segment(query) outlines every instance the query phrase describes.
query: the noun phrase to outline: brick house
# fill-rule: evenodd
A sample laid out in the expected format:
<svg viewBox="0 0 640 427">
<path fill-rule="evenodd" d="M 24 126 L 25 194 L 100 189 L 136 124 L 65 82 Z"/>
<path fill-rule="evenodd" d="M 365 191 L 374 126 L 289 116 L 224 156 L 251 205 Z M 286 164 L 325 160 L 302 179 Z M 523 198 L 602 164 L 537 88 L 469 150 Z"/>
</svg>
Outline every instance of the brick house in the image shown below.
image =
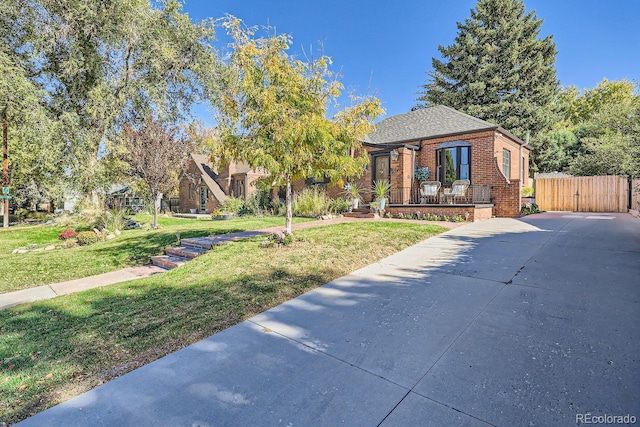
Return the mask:
<svg viewBox="0 0 640 427">
<path fill-rule="evenodd" d="M 245 199 L 257 192 L 256 181 L 260 178 L 267 176 L 265 172 L 251 169 L 246 163 L 232 163 L 218 171 L 214 170 L 208 156 L 204 155 L 191 154 L 187 167 L 180 176 L 179 189 L 179 200 L 180 211 L 186 213 L 212 213 L 225 201 L 228 196 L 233 196 Z"/>
<path fill-rule="evenodd" d="M 529 174 L 529 149 L 522 140 L 500 127 L 445 106 L 434 106 L 390 117 L 377 124 L 375 131 L 365 138 L 363 146 L 370 156 L 370 164 L 364 174 L 357 181 L 360 186 L 369 188 L 376 179 L 385 179 L 391 183 L 390 202 L 387 211 L 393 213 L 408 213 L 417 212 L 451 216 L 461 215 L 473 220 L 494 217 L 514 217 L 520 215 L 520 200 L 521 184 Z M 442 183 L 441 193 L 456 179 L 469 179 L 471 184 L 464 200 L 459 200 L 454 204 L 442 204 L 438 198 L 429 205 L 419 196 L 419 183 L 414 177 L 415 165 L 431 168 L 431 179 Z M 370 196 L 364 201 L 372 201 Z"/>
</svg>

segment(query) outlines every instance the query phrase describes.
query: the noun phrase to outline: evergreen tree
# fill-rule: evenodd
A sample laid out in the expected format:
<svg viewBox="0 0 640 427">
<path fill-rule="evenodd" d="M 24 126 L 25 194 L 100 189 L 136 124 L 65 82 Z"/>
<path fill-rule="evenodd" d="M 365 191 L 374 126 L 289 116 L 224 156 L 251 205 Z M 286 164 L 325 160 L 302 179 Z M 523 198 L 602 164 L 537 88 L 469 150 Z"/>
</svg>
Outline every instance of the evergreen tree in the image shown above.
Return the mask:
<svg viewBox="0 0 640 427">
<path fill-rule="evenodd" d="M 554 65 L 556 51 L 552 35 L 540 40 L 539 35 L 542 20 L 537 19 L 534 10 L 525 14 L 525 4 L 520 0 L 479 0 L 475 10 L 471 10 L 471 17 L 458 24 L 458 34 L 452 46 L 438 46 L 444 60 L 432 58 L 433 71 L 429 73 L 430 81 L 423 86 L 424 90 L 419 100 L 426 103 L 446 105 L 501 126 L 523 138 L 528 131 L 535 135 L 542 130 L 549 130 L 554 121 L 554 108 L 558 84 Z"/>
</svg>

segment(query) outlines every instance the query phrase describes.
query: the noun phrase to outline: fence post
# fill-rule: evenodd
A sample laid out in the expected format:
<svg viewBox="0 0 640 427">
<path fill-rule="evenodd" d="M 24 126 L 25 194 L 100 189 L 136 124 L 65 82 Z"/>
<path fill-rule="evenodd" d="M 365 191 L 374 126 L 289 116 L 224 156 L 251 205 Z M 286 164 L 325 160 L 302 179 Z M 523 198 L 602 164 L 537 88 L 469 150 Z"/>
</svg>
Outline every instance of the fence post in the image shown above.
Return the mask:
<svg viewBox="0 0 640 427">
<path fill-rule="evenodd" d="M 633 176 L 629 174 L 628 179 L 628 193 L 627 204 L 627 208 L 629 211 L 632 207 L 633 195 Z"/>
</svg>

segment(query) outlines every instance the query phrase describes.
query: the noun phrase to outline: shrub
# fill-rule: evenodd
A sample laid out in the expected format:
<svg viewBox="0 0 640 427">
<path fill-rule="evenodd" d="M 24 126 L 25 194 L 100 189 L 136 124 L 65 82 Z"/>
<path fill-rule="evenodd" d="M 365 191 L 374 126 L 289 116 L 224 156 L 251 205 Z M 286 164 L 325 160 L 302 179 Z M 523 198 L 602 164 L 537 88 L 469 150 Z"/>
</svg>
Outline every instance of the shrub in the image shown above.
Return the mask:
<svg viewBox="0 0 640 427">
<path fill-rule="evenodd" d="M 78 234 L 75 230 L 71 229 L 66 229 L 66 230 L 59 234 L 58 239 L 63 240 L 65 240 L 76 237 Z"/>
<path fill-rule="evenodd" d="M 523 187 L 522 190 L 522 197 L 533 197 L 534 193 L 534 188 L 532 187 Z"/>
<path fill-rule="evenodd" d="M 23 208 L 19 208 L 14 211 L 15 216 L 17 217 L 18 221 L 20 221 L 24 220 L 29 212 L 27 209 Z"/>
<path fill-rule="evenodd" d="M 90 245 L 99 242 L 99 238 L 94 231 L 83 231 L 79 233 L 78 232 L 77 239 L 78 244 L 83 245 Z"/>
<path fill-rule="evenodd" d="M 25 218 L 27 219 L 38 220 L 43 221 L 47 219 L 49 215 L 47 212 L 33 211 L 28 211 L 26 214 Z"/>
<path fill-rule="evenodd" d="M 521 211 L 522 215 L 528 215 L 532 214 L 539 213 L 541 212 L 537 204 L 535 203 L 523 203 L 521 206 Z"/>
<path fill-rule="evenodd" d="M 76 239 L 66 239 L 62 244 L 62 248 L 66 249 L 70 248 L 75 247 L 77 246 L 77 242 Z"/>
<path fill-rule="evenodd" d="M 273 209 L 273 202 L 271 192 L 266 189 L 258 188 L 257 193 L 250 196 L 245 200 L 243 206 L 240 211 L 240 215 L 260 215 L 271 214 Z"/>
<path fill-rule="evenodd" d="M 91 227 L 97 223 L 99 217 L 103 214 L 103 210 L 96 208 L 91 207 L 80 210 L 80 221 L 81 221 L 88 226 Z"/>
<path fill-rule="evenodd" d="M 345 200 L 341 199 L 334 199 L 336 200 L 331 200 L 329 203 L 329 210 L 331 213 L 340 214 L 348 210 L 350 203 Z"/>
<path fill-rule="evenodd" d="M 217 213 L 222 214 L 240 214 L 241 210 L 243 209 L 244 203 L 243 199 L 232 196 L 229 196 L 222 205 L 218 208 Z"/>
<path fill-rule="evenodd" d="M 125 229 L 128 225 L 129 221 L 125 214 L 125 210 L 121 208 L 115 208 L 113 209 L 107 210 L 101 213 L 98 217 L 95 224 L 97 228 L 106 229 L 110 231 L 121 231 Z"/>
<path fill-rule="evenodd" d="M 319 188 L 304 188 L 301 192 L 296 194 L 294 198 L 292 207 L 294 216 L 312 217 L 316 217 L 327 214 L 329 212 L 329 208 L 331 201 L 324 190 Z"/>
<path fill-rule="evenodd" d="M 287 233 L 285 229 L 281 232 L 277 232 L 269 235 L 266 240 L 261 243 L 262 247 L 273 247 L 286 246 L 296 241 L 297 240 L 292 233 Z"/>
</svg>

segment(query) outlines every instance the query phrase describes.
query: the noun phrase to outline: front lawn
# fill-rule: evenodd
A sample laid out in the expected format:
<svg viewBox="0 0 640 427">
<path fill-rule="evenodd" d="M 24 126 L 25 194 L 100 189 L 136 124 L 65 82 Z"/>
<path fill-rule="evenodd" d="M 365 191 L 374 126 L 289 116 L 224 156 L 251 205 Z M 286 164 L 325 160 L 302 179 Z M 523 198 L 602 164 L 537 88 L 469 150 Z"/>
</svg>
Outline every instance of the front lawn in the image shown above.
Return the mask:
<svg viewBox="0 0 640 427">
<path fill-rule="evenodd" d="M 304 240 L 285 247 L 262 248 L 259 238 L 222 245 L 177 269 L 162 274 L 0 311 L 0 422 L 14 423 L 176 350 L 187 346 L 265 310 L 445 230 L 435 225 L 392 222 L 341 223 L 340 224 L 297 231 L 296 235 Z"/>
<path fill-rule="evenodd" d="M 56 283 L 149 263 L 151 256 L 163 254 L 166 247 L 177 243 L 176 233 L 180 231 L 181 237 L 195 237 L 280 226 L 284 226 L 284 217 L 246 217 L 225 221 L 198 220 L 160 217 L 158 230 L 126 230 L 116 239 L 87 246 L 45 251 L 33 251 L 23 254 L 12 254 L 14 249 L 32 244 L 43 246 L 49 244 L 61 244 L 57 237 L 66 227 L 38 225 L 34 226 L 13 227 L 6 229 L 0 228 L 0 293 L 13 291 L 46 284 Z M 150 223 L 151 215 L 138 215 L 133 218 L 142 223 Z M 294 218 L 294 222 L 307 221 L 310 219 Z"/>
</svg>

